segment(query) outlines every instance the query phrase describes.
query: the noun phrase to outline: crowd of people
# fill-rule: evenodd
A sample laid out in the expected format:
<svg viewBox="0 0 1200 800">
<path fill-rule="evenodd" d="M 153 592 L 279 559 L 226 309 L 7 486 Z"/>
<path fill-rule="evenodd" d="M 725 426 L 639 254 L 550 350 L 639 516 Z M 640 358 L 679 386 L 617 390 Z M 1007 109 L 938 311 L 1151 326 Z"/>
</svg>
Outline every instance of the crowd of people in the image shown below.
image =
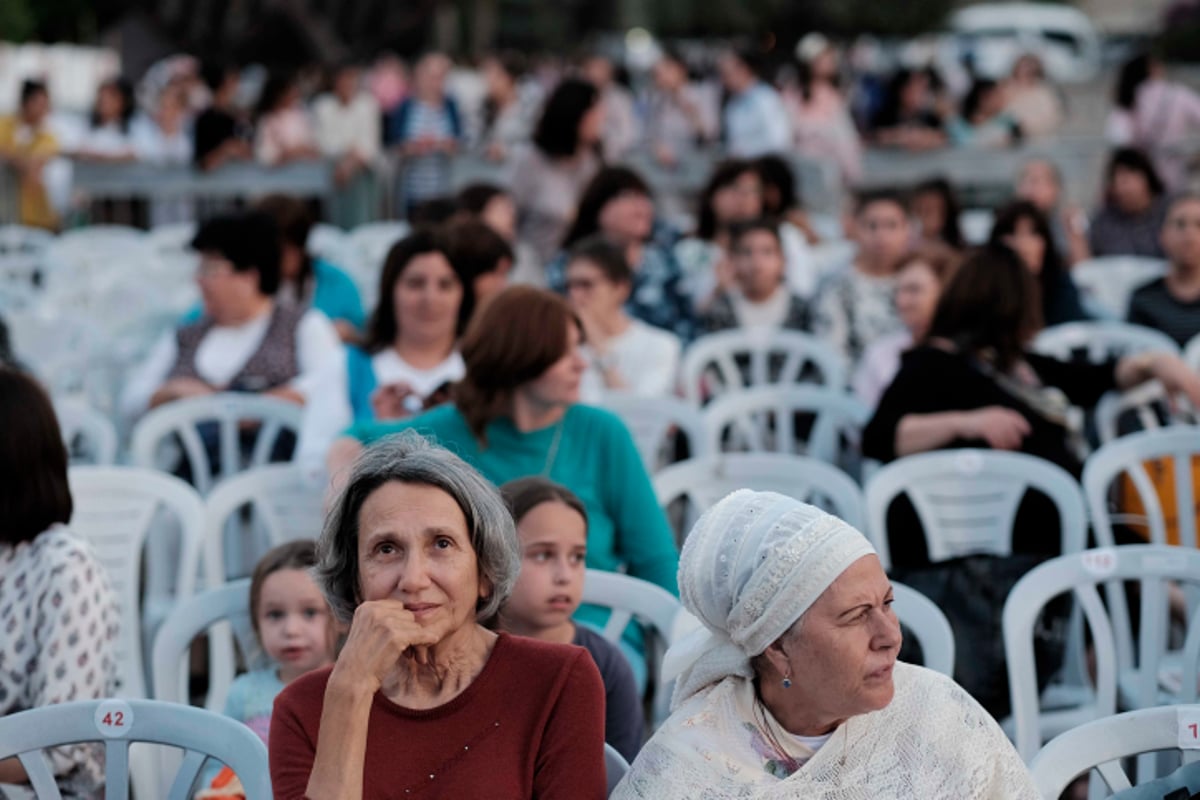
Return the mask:
<svg viewBox="0 0 1200 800">
<path fill-rule="evenodd" d="M 1152 60 L 1134 60 L 1121 72 L 1103 200 L 1090 216 L 1067 197 L 1057 164 L 1039 157 L 1026 161 L 982 242 L 967 241 L 952 176 L 857 195 L 833 234 L 807 213 L 788 159 L 798 153 L 835 163 L 849 184 L 861 177 L 863 142 L 912 149 L 1001 146 L 1055 132 L 1066 111 L 1034 55 L 1020 58 L 1006 82 L 977 81 L 957 100 L 933 69 L 900 70 L 869 107 L 847 95 L 837 49 L 820 37 L 804 39 L 795 85 L 766 81 L 749 55 L 729 50 L 716 64 L 725 104 L 674 55 L 661 59 L 644 96 L 631 94 L 609 59 L 592 55 L 552 85 L 508 53 L 479 61 L 486 99 L 474 109 L 447 90 L 452 61 L 431 53 L 405 71 L 395 59 L 332 69 L 328 92 L 309 103 L 307 82 L 275 75 L 263 85 L 253 117 L 243 115 L 237 70 L 182 66 L 161 82 L 141 112 L 129 82 L 104 83 L 87 131 L 68 147 L 46 125 L 50 101 L 43 85 L 26 83 L 18 117 L 0 123 L 0 151 L 20 173 L 23 221 L 56 226 L 46 175 L 57 152 L 101 160 L 155 159 L 210 170 L 246 158 L 272 165 L 313 158 L 334 159 L 336 180 L 349 186 L 390 148 L 404 157 L 403 212 L 411 227 L 377 267 L 377 307 L 365 308 L 353 279 L 310 247 L 314 205 L 279 195 L 200 220 L 192 241 L 201 300 L 124 380 L 120 411 L 128 420 L 184 398 L 227 392 L 259 393 L 304 407 L 300 435 L 274 455 L 327 470 L 330 502 L 320 539 L 273 548 L 255 568 L 248 601 L 256 635 L 275 667 L 239 676 L 225 709 L 268 739 L 275 796 L 321 798 L 427 792 L 440 796 L 603 797 L 605 741 L 634 764 L 615 797 L 769 796 L 776 787 L 816 793 L 854 784 L 876 797 L 1036 798 L 1036 789 L 987 706 L 931 672 L 895 663 L 901 642 L 886 574 L 863 534 L 813 507 L 769 493 L 737 492 L 704 513 L 680 550 L 630 430 L 602 404 L 612 392 L 650 399 L 678 394 L 681 356 L 700 337 L 730 330 L 810 332 L 845 363 L 847 386 L 871 411 L 860 453 L 885 463 L 916 453 L 967 446 L 1026 452 L 1080 475 L 1087 435 L 1075 410 L 1093 408 L 1103 393 L 1156 380 L 1200 409 L 1200 377 L 1170 353 L 1133 354 L 1096 364 L 1064 362 L 1031 351 L 1044 327 L 1095 317 L 1072 280 L 1072 267 L 1092 257 L 1124 255 L 1164 259 L 1166 274 L 1133 292 L 1126 317 L 1184 344 L 1200 333 L 1200 203 L 1166 145 L 1187 134 L 1193 98 Z M 107 696 L 113 690 L 116 619 L 111 588 L 87 547 L 68 534 L 72 510 L 61 434 L 48 396 L 18 365 L 0 367 L 0 408 L 21 432 L 1 442 L 0 624 L 0 662 L 29 666 L 0 672 L 0 715 L 74 698 Z M 632 624 L 616 644 L 598 636 L 608 612 L 582 603 L 585 567 L 636 577 L 677 596 L 704 627 L 672 650 L 665 668 L 676 680 L 673 716 L 645 743 L 642 691 L 654 681 L 642 629 Z M 662 165 L 717 140 L 724 149 L 693 209 L 694 227 L 679 231 L 656 205 L 656 187 L 621 159 L 644 145 Z M 889 510 L 890 559 L 898 570 L 929 563 L 916 512 L 902 501 Z M 449 160 L 468 147 L 513 166 L 509 184 L 476 183 L 451 192 Z M 1032 497 L 1019 512 L 1014 553 L 1055 555 L 1055 519 Z M 97 748 L 56 749 L 54 767 L 84 797 L 102 782 Z M 19 761 L 0 761 L 0 794 L 27 781 Z M 207 774 L 209 797 L 236 795 L 236 775 Z M 848 244 L 844 261 L 831 264 L 817 253 L 829 237 Z M 44 606 L 67 596 L 84 604 L 58 620 Z"/>
</svg>

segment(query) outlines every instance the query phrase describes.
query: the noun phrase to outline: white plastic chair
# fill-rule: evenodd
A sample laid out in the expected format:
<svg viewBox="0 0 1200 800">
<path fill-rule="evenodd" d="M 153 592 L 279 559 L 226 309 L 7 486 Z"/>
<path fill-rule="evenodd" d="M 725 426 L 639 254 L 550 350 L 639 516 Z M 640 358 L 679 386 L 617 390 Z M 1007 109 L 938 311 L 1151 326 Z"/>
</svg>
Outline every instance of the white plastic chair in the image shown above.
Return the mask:
<svg viewBox="0 0 1200 800">
<path fill-rule="evenodd" d="M 377 299 L 380 278 L 387 255 L 393 245 L 409 234 L 411 228 L 406 222 L 387 221 L 363 224 L 353 229 L 346 235 L 350 250 L 355 255 L 353 263 L 340 266 L 351 272 L 363 298 L 364 305 L 369 308 L 373 307 Z"/>
<path fill-rule="evenodd" d="M 105 757 L 105 800 L 128 800 L 130 793 L 130 744 L 137 742 L 155 743 L 185 750 L 184 761 L 165 796 L 169 800 L 189 800 L 189 791 L 209 756 L 229 765 L 240 778 L 248 800 L 271 800 L 267 747 L 250 728 L 237 721 L 206 710 L 149 700 L 96 700 L 51 705 L 0 717 L 0 759 L 17 756 L 28 774 L 37 797 L 43 800 L 62 800 L 44 749 L 83 742 L 103 742 Z"/>
<path fill-rule="evenodd" d="M 665 651 L 673 642 L 672 637 L 677 630 L 677 619 L 683 610 L 679 600 L 661 587 L 627 575 L 592 569 L 587 569 L 581 602 L 611 609 L 611 613 L 602 633 L 612 644 L 618 644 L 627 626 L 636 619 L 644 630 L 654 634 L 652 640 L 647 642 L 647 662 L 650 674 L 654 675 Z M 657 685 L 652 701 L 653 723 L 657 724 L 667 717 L 672 686 Z"/>
<path fill-rule="evenodd" d="M 195 490 L 177 478 L 154 471 L 132 467 L 98 466 L 75 466 L 68 471 L 74 509 L 70 529 L 91 543 L 118 597 L 122 621 L 118 638 L 119 696 L 146 697 L 146 684 L 143 648 L 173 601 L 193 594 L 198 568 L 204 521 L 204 505 Z M 178 532 L 179 548 L 173 553 L 165 540 L 172 532 L 172 524 Z M 146 564 L 145 601 L 140 601 L 144 547 Z M 159 547 L 148 546 L 157 539 Z"/>
<path fill-rule="evenodd" d="M 681 435 L 687 443 L 689 455 L 693 457 L 706 455 L 708 442 L 704 434 L 703 417 L 695 407 L 675 397 L 641 397 L 626 393 L 613 392 L 604 394 L 601 405 L 622 419 L 632 436 L 649 475 L 653 475 L 674 459 L 676 439 Z"/>
<path fill-rule="evenodd" d="M 1194 763 L 1200 756 L 1197 752 L 1200 742 L 1188 742 L 1184 737 L 1200 718 L 1200 706 L 1183 705 L 1137 710 L 1090 721 L 1057 736 L 1038 752 L 1031 765 L 1031 774 L 1043 798 L 1058 798 L 1077 777 L 1094 770 L 1112 792 L 1128 789 L 1133 785 L 1121 766 L 1121 760 L 1138 754 L 1168 750 L 1180 750 L 1183 763 Z"/>
<path fill-rule="evenodd" d="M 1165 261 L 1155 259 L 1123 256 L 1096 258 L 1077 264 L 1072 268 L 1071 275 L 1086 307 L 1113 319 L 1124 319 L 1127 314 L 1130 296 L 1139 287 L 1166 274 L 1167 266 Z"/>
<path fill-rule="evenodd" d="M 899 582 L 892 581 L 894 602 L 893 609 L 898 619 L 917 641 L 921 648 L 925 667 L 953 678 L 955 661 L 955 643 L 953 631 L 947 619 L 938 606 L 918 591 Z"/>
<path fill-rule="evenodd" d="M 606 796 L 611 797 L 616 787 L 628 771 L 630 765 L 616 749 L 606 742 L 604 746 L 604 753 L 607 787 Z"/>
<path fill-rule="evenodd" d="M 181 222 L 159 225 L 155 226 L 146 233 L 146 240 L 155 251 L 161 253 L 176 253 L 190 250 L 190 243 L 194 238 L 198 228 L 195 222 Z"/>
<path fill-rule="evenodd" d="M 815 336 L 795 331 L 781 330 L 736 329 L 705 335 L 695 340 L 684 352 L 680 373 L 685 397 L 697 406 L 708 399 L 743 388 L 772 384 L 789 385 L 804 379 L 839 389 L 846 385 L 847 368 L 840 354 Z M 814 368 L 820 377 L 809 377 Z"/>
<path fill-rule="evenodd" d="M 1113 548 L 1102 548 L 1059 556 L 1034 568 L 1017 582 L 1004 605 L 1002 624 L 1012 703 L 1014 739 L 1017 750 L 1028 763 L 1044 740 L 1075 726 L 1117 712 L 1119 674 L 1133 670 L 1134 650 L 1114 627 L 1117 600 L 1109 592 L 1107 611 L 1098 591 L 1098 585 L 1139 580 L 1141 589 L 1140 630 L 1136 645 L 1138 669 L 1136 673 L 1139 694 L 1155 695 L 1162 657 L 1166 649 L 1167 582 L 1200 583 L 1200 552 L 1157 545 L 1130 545 Z M 1090 630 L 1096 668 L 1094 689 L 1089 702 L 1069 709 L 1042 711 L 1039 707 L 1033 640 L 1036 619 L 1051 599 L 1070 592 Z"/>
<path fill-rule="evenodd" d="M 344 269 L 353 269 L 357 256 L 346 232 L 336 226 L 325 223 L 318 223 L 311 228 L 307 243 L 307 249 L 313 255 L 328 261 Z"/>
<path fill-rule="evenodd" d="M 710 452 L 728 451 L 771 452 L 806 455 L 836 464 L 841 458 L 843 437 L 856 442 L 862 428 L 870 418 L 870 410 L 856 398 L 840 388 L 793 386 L 760 386 L 721 396 L 708 405 L 703 411 Z M 802 441 L 796 423 L 796 416 L 811 417 L 811 426 Z"/>
<path fill-rule="evenodd" d="M 215 481 L 268 463 L 274 446 L 285 430 L 299 435 L 303 411 L 300 406 L 268 396 L 237 393 L 223 393 L 175 401 L 152 410 L 137 423 L 132 432 L 131 453 L 133 464 L 170 471 L 172 458 L 162 450 L 173 437 L 178 437 L 195 486 L 202 495 L 210 491 Z M 214 472 L 197 426 L 205 422 L 217 424 L 220 462 Z M 243 459 L 239 440 L 243 422 L 261 423 L 249 458 Z"/>
<path fill-rule="evenodd" d="M 865 528 L 866 519 L 864 495 L 851 477 L 827 462 L 810 457 L 771 453 L 731 453 L 691 459 L 666 467 L 652 478 L 659 504 L 666 509 L 681 500 L 685 503 L 676 537 L 680 546 L 699 515 L 730 493 L 741 488 L 775 492 L 816 505 L 861 530 Z"/>
<path fill-rule="evenodd" d="M 1075 479 L 1063 469 L 1043 459 L 1019 453 L 972 449 L 956 449 L 918 454 L 902 458 L 879 469 L 865 485 L 868 522 L 866 533 L 876 548 L 885 569 L 891 568 L 890 551 L 886 526 L 887 509 L 898 496 L 905 493 L 913 505 L 924 533 L 931 563 L 972 554 L 1010 555 L 1012 551 L 1013 525 L 1021 501 L 1028 489 L 1035 489 L 1047 495 L 1057 508 L 1061 525 L 1061 551 L 1068 554 L 1083 549 L 1086 535 L 1086 514 L 1083 498 Z"/>
<path fill-rule="evenodd" d="M 1138 325 L 1114 321 L 1098 322 L 1072 322 L 1046 328 L 1039 333 L 1032 346 L 1036 352 L 1066 361 L 1073 359 L 1081 350 L 1090 362 L 1100 362 L 1112 357 L 1147 352 L 1165 352 L 1177 355 L 1181 352 L 1174 340 L 1159 331 Z"/>
<path fill-rule="evenodd" d="M 204 567 L 207 585 L 214 587 L 250 574 L 259 557 L 272 547 L 296 539 L 315 539 L 319 537 L 324 520 L 324 494 L 323 473 L 318 476 L 294 463 L 263 465 L 227 478 L 216 486 L 205 499 Z M 238 538 L 236 549 L 228 547 L 230 532 Z M 250 512 L 247 518 L 239 518 L 244 508 Z"/>
<path fill-rule="evenodd" d="M 118 444 L 116 428 L 107 416 L 79 400 L 68 397 L 54 400 L 55 410 L 63 437 L 72 464 L 82 464 L 111 465 L 116 463 Z"/>
</svg>

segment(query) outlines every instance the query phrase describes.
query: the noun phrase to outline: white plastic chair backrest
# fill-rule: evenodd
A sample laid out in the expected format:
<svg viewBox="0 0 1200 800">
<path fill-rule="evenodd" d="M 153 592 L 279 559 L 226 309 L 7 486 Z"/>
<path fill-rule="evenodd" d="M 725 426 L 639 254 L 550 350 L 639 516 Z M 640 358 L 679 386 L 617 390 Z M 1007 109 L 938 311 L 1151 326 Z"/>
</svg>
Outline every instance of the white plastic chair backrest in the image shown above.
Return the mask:
<svg viewBox="0 0 1200 800">
<path fill-rule="evenodd" d="M 1117 319 L 1124 319 L 1127 315 L 1129 299 L 1135 289 L 1166 274 L 1167 262 L 1156 259 L 1122 256 L 1096 258 L 1077 264 L 1071 269 L 1071 276 L 1086 304 Z"/>
<path fill-rule="evenodd" d="M 146 233 L 146 240 L 155 251 L 161 253 L 176 253 L 190 250 L 190 244 L 196 234 L 197 226 L 195 222 L 181 222 L 155 226 Z"/>
<path fill-rule="evenodd" d="M 836 273 L 847 268 L 852 264 L 857 253 L 857 243 L 844 239 L 835 239 L 819 242 L 811 248 L 811 253 L 818 276 L 824 276 Z"/>
<path fill-rule="evenodd" d="M 691 343 L 684 353 L 680 371 L 682 387 L 686 398 L 697 406 L 709 398 L 744 388 L 771 384 L 794 385 L 814 367 L 820 378 L 812 378 L 812 382 L 838 388 L 845 387 L 847 369 L 841 354 L 813 335 L 788 330 L 735 329 L 702 336 Z"/>
<path fill-rule="evenodd" d="M 1136 644 L 1138 661 L 1136 696 L 1156 696 L 1159 660 L 1166 649 L 1167 582 L 1200 583 L 1200 552 L 1155 545 L 1130 545 L 1112 548 L 1100 548 L 1059 556 L 1034 568 L 1019 580 L 1008 596 L 1001 618 L 1013 713 L 1014 741 L 1020 756 L 1028 762 L 1041 746 L 1040 710 L 1033 643 L 1036 621 L 1049 600 L 1068 592 L 1083 611 L 1095 659 L 1094 703 L 1090 710 L 1098 717 L 1116 712 L 1118 674 L 1133 667 L 1133 655 L 1117 635 L 1112 623 L 1113 594 L 1109 593 L 1107 611 L 1097 587 L 1124 581 L 1140 581 L 1140 637 Z"/>
<path fill-rule="evenodd" d="M 720 396 L 703 410 L 709 452 L 736 451 L 790 453 L 809 456 L 832 463 L 838 463 L 843 434 L 855 441 L 872 414 L 857 398 L 840 388 L 805 386 L 760 386 Z M 796 416 L 812 417 L 810 428 L 802 442 L 796 423 Z"/>
<path fill-rule="evenodd" d="M 43 251 L 55 238 L 53 234 L 43 229 L 20 225 L 8 224 L 0 226 L 0 254 L 5 256 L 19 254 L 34 255 Z"/>
<path fill-rule="evenodd" d="M 1183 350 L 1183 358 L 1185 362 L 1193 372 L 1200 373 L 1200 333 L 1187 342 Z"/>
<path fill-rule="evenodd" d="M 955 641 L 953 631 L 947 619 L 938 606 L 917 590 L 892 580 L 894 602 L 893 609 L 900 622 L 916 639 L 921 648 L 925 667 L 953 678 L 955 653 Z"/>
<path fill-rule="evenodd" d="M 1066 361 L 1073 359 L 1078 352 L 1083 351 L 1090 362 L 1100 362 L 1113 357 L 1148 352 L 1165 352 L 1178 355 L 1180 351 L 1174 340 L 1157 330 L 1138 325 L 1113 321 L 1098 322 L 1070 322 L 1046 328 L 1039 333 L 1032 346 L 1036 352 Z"/>
<path fill-rule="evenodd" d="M 772 453 L 731 453 L 686 460 L 667 467 L 652 477 L 658 502 L 664 509 L 681 499 L 686 501 L 681 529 L 676 534 L 680 546 L 699 515 L 730 493 L 741 488 L 776 492 L 817 506 L 863 531 L 866 523 L 865 501 L 861 490 L 851 477 L 830 463 L 809 457 Z"/>
<path fill-rule="evenodd" d="M 324 520 L 324 485 L 301 466 L 289 463 L 260 466 L 227 478 L 212 489 L 205 501 L 204 567 L 208 586 L 218 586 L 230 580 L 248 576 L 259 558 L 269 548 L 290 540 L 319 538 Z M 239 511 L 250 506 L 250 528 L 241 527 Z M 239 552 L 230 552 L 228 536 L 231 531 L 239 538 Z"/>
<path fill-rule="evenodd" d="M 179 437 L 196 488 L 204 495 L 211 490 L 214 480 L 212 466 L 196 425 L 207 422 L 217 422 L 220 461 L 215 477 L 219 480 L 250 468 L 267 464 L 277 440 L 284 431 L 299 433 L 303 411 L 300 406 L 268 396 L 238 393 L 222 393 L 179 400 L 151 410 L 133 428 L 131 440 L 132 463 L 150 468 L 169 469 L 171 465 L 160 463 L 160 447 L 173 436 Z M 253 449 L 246 463 L 241 459 L 240 440 L 241 422 L 261 422 Z"/>
<path fill-rule="evenodd" d="M 1029 488 L 1047 495 L 1058 509 L 1061 526 L 1061 553 L 1083 550 L 1086 534 L 1086 515 L 1083 497 L 1076 480 L 1063 469 L 1043 459 L 1019 453 L 972 449 L 958 449 L 917 454 L 903 458 L 878 469 L 865 486 L 868 521 L 866 533 L 876 548 L 885 569 L 892 567 L 886 524 L 888 508 L 899 495 L 906 494 L 913 506 L 923 530 L 931 563 L 972 554 L 1011 555 L 1013 528 L 1020 502 Z"/>
<path fill-rule="evenodd" d="M 672 643 L 671 638 L 676 629 L 676 619 L 683 610 L 679 600 L 667 591 L 656 585 L 627 575 L 592 569 L 587 569 L 581 598 L 583 603 L 606 607 L 612 611 L 602 633 L 609 642 L 617 644 L 629 623 L 635 620 L 654 633 L 653 641 L 647 648 L 647 655 L 655 654 L 658 660 L 650 662 L 651 668 L 655 664 L 661 665 L 661 656 Z M 653 700 L 654 722 L 666 719 L 670 698 L 670 687 L 658 686 Z"/>
<path fill-rule="evenodd" d="M 1200 756 L 1194 744 L 1181 749 L 1185 735 L 1200 717 L 1200 705 L 1174 705 L 1136 710 L 1093 720 L 1057 736 L 1038 752 L 1031 765 L 1031 772 L 1036 785 L 1043 798 L 1058 798 L 1079 775 L 1095 770 L 1112 792 L 1131 788 L 1133 784 L 1121 765 L 1122 759 L 1144 753 L 1180 749 L 1183 763 L 1194 763 Z"/>
<path fill-rule="evenodd" d="M 693 457 L 707 454 L 708 442 L 704 434 L 703 416 L 694 406 L 674 397 L 642 397 L 627 393 L 610 392 L 603 396 L 600 405 L 620 417 L 630 432 L 648 473 L 652 475 L 673 459 L 676 434 L 683 436 L 687 442 L 689 454 Z"/>
<path fill-rule="evenodd" d="M 357 227 L 350 231 L 347 237 L 350 249 L 355 254 L 355 263 L 343 266 L 351 271 L 367 306 L 373 305 L 367 300 L 376 298 L 379 288 L 379 282 L 387 255 L 393 245 L 409 234 L 410 226 L 404 222 L 392 221 L 369 223 Z"/>
<path fill-rule="evenodd" d="M 251 625 L 249 603 L 250 578 L 244 578 L 181 599 L 166 617 L 155 638 L 152 655 L 153 698 L 174 703 L 188 704 L 188 655 L 194 639 L 206 632 L 211 636 L 218 627 L 225 627 L 227 637 L 231 627 L 248 665 L 261 660 L 261 653 Z M 216 711 L 222 710 L 236 671 L 235 655 L 231 648 L 218 660 L 209 648 L 210 669 L 206 708 Z"/>
<path fill-rule="evenodd" d="M 355 260 L 357 256 L 346 232 L 335 226 L 325 223 L 319 223 L 311 228 L 307 243 L 307 249 L 313 255 L 328 261 L 341 268 L 353 270 Z"/>
<path fill-rule="evenodd" d="M 968 209 L 959 213 L 958 222 L 965 242 L 969 245 L 983 245 L 988 239 L 995 220 L 995 211 L 988 209 Z"/>
<path fill-rule="evenodd" d="M 1109 391 L 1101 397 L 1094 410 L 1094 419 L 1100 444 L 1106 444 L 1131 431 L 1122 432 L 1121 424 L 1131 413 L 1135 416 L 1139 431 L 1156 429 L 1168 425 L 1188 425 L 1196 423 L 1196 415 L 1185 395 L 1178 395 L 1169 401 L 1167 391 L 1159 381 L 1153 380 L 1125 391 Z"/>
<path fill-rule="evenodd" d="M 606 796 L 611 797 L 615 789 L 629 769 L 629 764 L 621 754 L 611 745 L 606 742 L 604 746 L 604 752 L 607 786 Z"/>
<path fill-rule="evenodd" d="M 104 742 L 105 800 L 128 800 L 130 793 L 130 744 L 138 742 L 158 743 L 185 750 L 182 764 L 169 789 L 166 800 L 185 800 L 206 759 L 212 757 L 230 766 L 241 780 L 248 800 L 270 800 L 271 795 L 267 748 L 257 734 L 244 724 L 210 711 L 157 701 L 136 699 L 80 701 L 40 707 L 0 718 L 0 759 L 17 755 L 29 776 L 36 796 L 42 800 L 61 800 L 49 760 L 43 749 L 83 742 Z"/>
<path fill-rule="evenodd" d="M 73 500 L 72 531 L 90 542 L 118 597 L 122 621 L 118 639 L 118 658 L 121 696 L 144 697 L 146 693 L 142 638 L 144 620 L 143 605 L 140 599 L 144 547 L 147 565 L 145 607 L 193 594 L 203 532 L 204 510 L 202 501 L 194 489 L 178 478 L 151 470 L 132 467 L 104 466 L 78 466 L 69 468 L 69 482 Z M 170 532 L 162 523 L 164 511 L 179 531 L 179 549 L 173 559 L 168 547 L 151 547 L 149 541 L 160 540 Z"/>
<path fill-rule="evenodd" d="M 58 398 L 53 402 L 59 424 L 72 464 L 83 463 L 110 465 L 116 463 L 118 444 L 116 428 L 108 417 L 80 400 L 72 398 Z M 76 444 L 82 453 L 82 457 L 76 457 Z"/>
</svg>

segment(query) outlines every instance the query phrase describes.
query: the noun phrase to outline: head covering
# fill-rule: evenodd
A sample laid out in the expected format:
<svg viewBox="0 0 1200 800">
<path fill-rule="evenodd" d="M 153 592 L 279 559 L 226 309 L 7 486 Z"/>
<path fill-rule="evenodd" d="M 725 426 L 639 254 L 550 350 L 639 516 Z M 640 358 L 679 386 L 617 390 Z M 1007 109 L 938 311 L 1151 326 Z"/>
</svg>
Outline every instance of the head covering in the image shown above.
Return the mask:
<svg viewBox="0 0 1200 800">
<path fill-rule="evenodd" d="M 754 677 L 750 661 L 787 631 L 837 577 L 861 557 L 876 553 L 867 538 L 845 522 L 815 507 L 776 493 L 739 490 L 723 499 L 703 514 L 685 541 L 680 560 L 679 583 L 683 605 L 705 625 L 670 647 L 663 664 L 663 680 L 679 676 L 672 703 L 673 708 L 701 689 L 728 676 Z"/>
</svg>

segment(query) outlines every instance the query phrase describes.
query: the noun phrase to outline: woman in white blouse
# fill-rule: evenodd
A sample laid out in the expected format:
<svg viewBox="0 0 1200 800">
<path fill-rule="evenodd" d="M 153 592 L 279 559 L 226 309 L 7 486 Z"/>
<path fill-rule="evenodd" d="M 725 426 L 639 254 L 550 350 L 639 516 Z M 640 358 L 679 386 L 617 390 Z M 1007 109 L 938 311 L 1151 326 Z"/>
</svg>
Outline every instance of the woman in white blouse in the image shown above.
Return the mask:
<svg viewBox="0 0 1200 800">
<path fill-rule="evenodd" d="M 278 229 L 272 218 L 260 211 L 214 218 L 202 224 L 191 245 L 202 255 L 195 276 L 204 302 L 201 319 L 165 334 L 127 384 L 121 407 L 130 417 L 178 399 L 228 391 L 256 392 L 304 405 L 322 368 L 341 354 L 340 342 L 332 323 L 320 312 L 305 307 L 275 303 L 274 296 L 280 285 L 280 254 Z"/>
</svg>

